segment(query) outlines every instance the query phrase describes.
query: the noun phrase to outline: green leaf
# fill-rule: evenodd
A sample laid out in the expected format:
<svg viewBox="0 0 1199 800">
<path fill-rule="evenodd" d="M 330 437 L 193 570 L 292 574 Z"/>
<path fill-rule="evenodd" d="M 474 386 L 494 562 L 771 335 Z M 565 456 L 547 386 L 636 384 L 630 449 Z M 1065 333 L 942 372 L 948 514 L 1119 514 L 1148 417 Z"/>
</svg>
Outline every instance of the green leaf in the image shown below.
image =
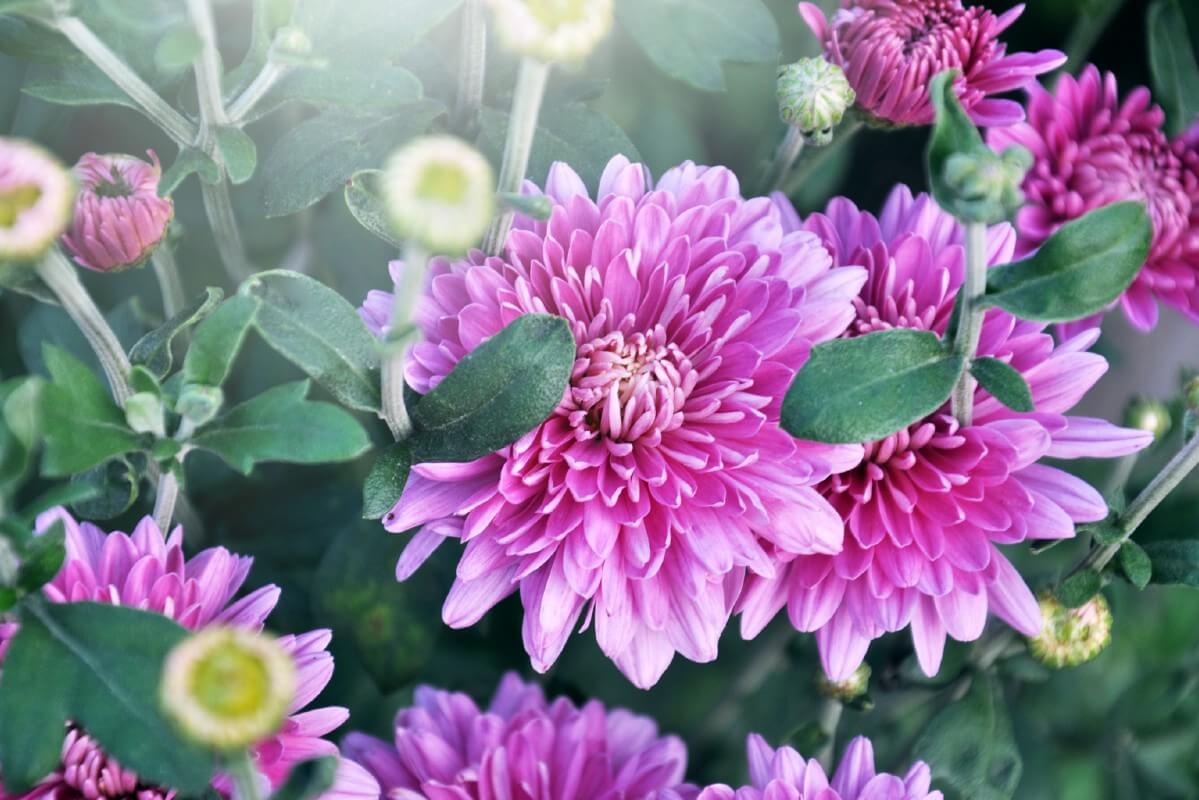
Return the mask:
<svg viewBox="0 0 1199 800">
<path fill-rule="evenodd" d="M 197 795 L 206 789 L 213 772 L 213 758 L 197 747 L 179 738 L 157 709 L 157 687 L 163 662 L 170 649 L 185 638 L 187 631 L 160 614 L 88 602 L 52 604 L 39 601 L 27 602 L 18 634 L 11 643 L 0 679 L 0 759 L 7 791 L 21 793 L 58 767 L 66 720 L 77 722 L 114 758 L 149 784 L 169 785 L 185 795 Z"/>
<path fill-rule="evenodd" d="M 65 528 L 62 520 L 56 520 L 49 528 L 33 538 L 29 545 L 22 554 L 21 564 L 17 578 L 17 585 L 20 590 L 27 594 L 37 591 L 57 575 L 65 560 Z"/>
<path fill-rule="evenodd" d="M 302 102 L 321 108 L 338 108 L 355 113 L 385 113 L 422 100 L 423 90 L 419 79 L 408 70 L 393 64 L 356 58 L 352 61 L 340 60 L 325 67 L 300 67 L 287 74 L 254 108 L 248 119 L 260 118 L 288 102 Z"/>
<path fill-rule="evenodd" d="M 142 365 L 159 378 L 165 378 L 171 371 L 173 364 L 172 344 L 179 334 L 200 322 L 212 313 L 223 298 L 223 292 L 220 288 L 208 287 L 203 296 L 197 298 L 187 307 L 169 319 L 162 325 L 143 336 L 130 350 L 130 360 L 135 365 Z"/>
<path fill-rule="evenodd" d="M 186 69 L 199 55 L 203 47 L 203 40 L 190 24 L 184 23 L 170 29 L 160 39 L 154 53 L 155 66 L 164 74 L 171 75 Z"/>
<path fill-rule="evenodd" d="M 202 429 L 191 441 L 194 445 L 214 452 L 243 474 L 249 474 L 257 463 L 267 461 L 309 464 L 347 461 L 356 458 L 369 448 L 370 442 L 364 430 L 352 415 L 335 405 L 307 400 L 308 380 L 278 386 L 233 408 Z"/>
<path fill-rule="evenodd" d="M 401 249 L 403 244 L 393 231 L 382 195 L 380 181 L 383 174 L 381 170 L 369 169 L 354 173 L 345 188 L 345 198 L 347 206 L 354 217 L 364 228 L 396 249 Z"/>
<path fill-rule="evenodd" d="M 254 141 L 240 129 L 232 126 L 221 126 L 216 133 L 216 141 L 226 169 L 233 184 L 237 185 L 247 182 L 253 175 L 257 165 L 257 151 Z"/>
<path fill-rule="evenodd" d="M 175 161 L 166 171 L 160 180 L 158 191 L 159 196 L 166 197 L 170 196 L 187 177 L 193 173 L 198 173 L 202 181 L 210 185 L 214 185 L 220 182 L 221 178 L 220 166 L 205 153 L 197 149 L 188 147 L 181 150 Z"/>
<path fill-rule="evenodd" d="M 1186 539 L 1149 542 L 1144 545 L 1144 550 L 1151 560 L 1152 574 L 1152 582 L 1159 584 L 1176 584 L 1199 587 L 1199 539 Z"/>
<path fill-rule="evenodd" d="M 383 62 L 417 43 L 452 14 L 463 0 L 441 0 L 435 3 L 424 0 L 355 0 L 353 14 L 325 0 L 297 0 L 292 21 L 312 38 L 314 54 L 329 58 L 333 62 L 371 58 Z"/>
<path fill-rule="evenodd" d="M 256 329 L 269 345 L 329 391 L 342 404 L 357 410 L 378 411 L 380 404 L 378 344 L 353 307 L 338 293 L 316 280 L 298 273 L 280 270 L 259 273 L 241 286 L 240 293 L 253 295 L 260 302 L 255 321 Z"/>
<path fill-rule="evenodd" d="M 404 107 L 399 113 L 372 117 L 347 117 L 343 111 L 330 111 L 301 123 L 280 137 L 266 158 L 263 168 L 264 196 L 267 216 L 281 216 L 297 212 L 317 202 L 359 170 L 380 165 L 387 154 L 405 141 L 426 132 L 434 119 L 443 112 L 443 105 L 434 101 L 424 100 Z"/>
<path fill-rule="evenodd" d="M 31 528 L 37 515 L 45 511 L 61 506 L 69 505 L 73 506 L 88 499 L 93 496 L 95 492 L 94 488 L 71 481 L 51 488 L 28 503 L 24 505 L 21 511 L 21 517 Z M 86 516 L 81 513 L 76 516 Z"/>
<path fill-rule="evenodd" d="M 271 800 L 314 800 L 326 792 L 333 784 L 338 769 L 339 759 L 334 756 L 323 756 L 301 761 L 293 766 L 285 782 L 271 796 Z"/>
<path fill-rule="evenodd" d="M 782 427 L 797 438 L 832 443 L 851 443 L 879 440 L 936 411 L 948 399 L 965 363 L 962 357 L 948 352 L 934 333 L 913 330 L 897 329 L 823 343 L 814 348 L 807 364 L 797 374 L 784 399 L 781 414 Z"/>
<path fill-rule="evenodd" d="M 1147 22 L 1149 57 L 1154 89 L 1154 97 L 1168 113 L 1170 135 L 1180 134 L 1199 114 L 1199 69 L 1188 32 L 1186 19 L 1178 0 L 1158 0 L 1149 9 Z"/>
<path fill-rule="evenodd" d="M 544 421 L 560 403 L 574 364 L 576 344 L 565 319 L 546 315 L 526 315 L 518 318 L 462 359 L 437 387 L 422 397 L 410 414 L 415 428 L 410 441 L 415 461 L 471 461 L 508 445 Z"/>
<path fill-rule="evenodd" d="M 1150 557 L 1142 547 L 1132 540 L 1127 540 L 1121 547 L 1119 553 L 1120 566 L 1124 574 L 1137 589 L 1144 589 L 1150 581 L 1152 576 L 1152 565 Z"/>
<path fill-rule="evenodd" d="M 780 52 L 778 29 L 771 11 L 759 0 L 617 0 L 615 4 L 616 18 L 658 68 L 667 74 L 701 89 L 719 91 L 725 88 L 723 62 L 775 62 Z"/>
<path fill-rule="evenodd" d="M 223 384 L 253 322 L 259 306 L 255 298 L 239 294 L 228 299 L 198 325 L 185 357 L 183 366 L 184 382 L 217 387 Z"/>
<path fill-rule="evenodd" d="M 87 493 L 70 503 L 76 515 L 89 520 L 106 520 L 116 518 L 130 509 L 139 497 L 140 477 L 128 458 L 117 457 L 71 477 L 71 485 Z"/>
<path fill-rule="evenodd" d="M 411 466 L 411 455 L 407 442 L 398 442 L 385 449 L 376 460 L 366 478 L 363 490 L 363 518 L 368 519 L 380 519 L 398 502 L 406 484 Z"/>
<path fill-rule="evenodd" d="M 46 0 L 0 0 L 0 14 L 9 14 L 23 12 L 45 10 L 50 10 Z"/>
<path fill-rule="evenodd" d="M 1055 595 L 1062 604 L 1070 608 L 1078 608 L 1086 603 L 1099 592 L 1102 587 L 1102 577 L 1098 571 L 1088 568 L 1075 573 L 1064 580 L 1055 591 Z"/>
<path fill-rule="evenodd" d="M 1030 388 L 1021 373 L 1006 363 L 995 358 L 984 357 L 974 359 L 969 369 L 981 386 L 1001 403 L 1015 411 L 1028 413 L 1035 410 Z"/>
<path fill-rule="evenodd" d="M 43 357 L 53 380 L 42 391 L 42 412 L 45 431 L 45 448 L 41 472 L 48 477 L 58 477 L 84 471 L 112 457 L 137 449 L 141 443 L 141 437 L 129 429 L 122 411 L 111 398 L 103 384 L 85 365 L 60 348 L 46 344 Z"/>
<path fill-rule="evenodd" d="M 74 46 L 62 35 L 41 24 L 12 16 L 0 16 L 0 52 L 16 58 L 29 60 L 41 64 L 58 64 L 74 62 L 79 63 L 85 59 Z"/>
<path fill-rule="evenodd" d="M 551 201 L 546 196 L 505 192 L 498 195 L 497 199 L 503 207 L 529 218 L 541 221 L 547 220 L 551 217 L 553 206 Z"/>
<path fill-rule="evenodd" d="M 104 74 L 88 63 L 72 63 L 45 70 L 36 71 L 33 76 L 22 88 L 22 92 L 49 103 L 66 106 L 117 105 L 140 111 L 140 107 L 121 89 Z"/>
<path fill-rule="evenodd" d="M 960 700 L 944 707 L 929 723 L 912 748 L 929 764 L 938 782 L 951 787 L 967 798 L 1011 798 L 1016 790 L 1023 771 L 1023 761 L 1016 745 L 1000 687 L 989 675 L 979 674 L 974 677 L 969 692 Z"/>
<path fill-rule="evenodd" d="M 27 376 L 22 378 L 15 378 L 0 384 L 0 408 L 3 412 L 0 416 L 0 491 L 7 487 L 19 487 L 29 471 L 34 451 L 41 437 L 41 395 L 45 382 L 39 376 Z"/>
<path fill-rule="evenodd" d="M 1103 310 L 1127 289 L 1145 262 L 1152 234 L 1152 225 L 1142 204 L 1130 202 L 1121 202 L 1097 209 L 1063 226 L 1032 255 L 1024 260 L 988 270 L 988 287 L 983 302 L 1003 309 L 1023 319 L 1047 322 L 1065 322 L 1080 319 Z"/>
</svg>

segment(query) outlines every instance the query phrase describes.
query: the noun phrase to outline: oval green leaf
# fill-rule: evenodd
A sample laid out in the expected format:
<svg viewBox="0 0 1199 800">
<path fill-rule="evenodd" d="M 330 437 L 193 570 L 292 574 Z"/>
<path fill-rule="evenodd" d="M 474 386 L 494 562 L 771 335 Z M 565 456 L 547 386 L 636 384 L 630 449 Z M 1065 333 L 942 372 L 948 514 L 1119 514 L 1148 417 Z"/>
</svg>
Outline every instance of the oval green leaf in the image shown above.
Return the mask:
<svg viewBox="0 0 1199 800">
<path fill-rule="evenodd" d="M 1012 410 L 1027 413 L 1035 410 L 1030 388 L 1021 373 L 1006 363 L 995 358 L 983 357 L 974 360 L 971 364 L 970 371 L 982 387 L 1000 402 Z"/>
</svg>

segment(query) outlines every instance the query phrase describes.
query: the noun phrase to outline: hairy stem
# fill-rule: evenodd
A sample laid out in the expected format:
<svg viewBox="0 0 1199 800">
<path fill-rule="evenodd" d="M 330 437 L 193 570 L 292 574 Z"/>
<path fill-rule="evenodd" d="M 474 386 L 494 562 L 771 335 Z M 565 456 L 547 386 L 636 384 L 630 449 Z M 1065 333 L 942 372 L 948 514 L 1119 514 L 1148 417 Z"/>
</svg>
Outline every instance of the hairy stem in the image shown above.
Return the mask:
<svg viewBox="0 0 1199 800">
<path fill-rule="evenodd" d="M 242 240 L 233 210 L 228 181 L 223 174 L 219 184 L 212 185 L 201 181 L 202 197 L 220 258 L 228 275 L 236 284 L 253 275 L 253 270 L 246 257 Z"/>
<path fill-rule="evenodd" d="M 403 255 L 403 268 L 399 278 L 394 285 L 392 313 L 385 340 L 382 370 L 383 417 L 397 442 L 407 437 L 413 430 L 404 399 L 404 367 L 405 361 L 404 346 L 411 333 L 413 311 L 422 286 L 429 256 L 412 243 L 407 243 Z"/>
<path fill-rule="evenodd" d="M 772 161 L 765 174 L 762 185 L 763 191 L 768 192 L 780 189 L 786 181 L 788 175 L 803 151 L 805 143 L 802 134 L 796 126 L 789 125 L 784 137 L 777 147 Z"/>
<path fill-rule="evenodd" d="M 123 406 L 132 393 L 128 381 L 131 364 L 121 344 L 78 277 L 76 270 L 56 247 L 50 250 L 38 264 L 37 271 L 39 276 L 55 294 L 65 310 L 87 339 L 97 357 L 106 376 L 114 398 L 119 406 Z"/>
<path fill-rule="evenodd" d="M 519 194 L 527 169 L 540 109 L 550 68 L 549 64 L 527 57 L 521 63 L 514 94 L 497 190 L 501 194 L 506 193 Z M 484 250 L 490 255 L 500 255 L 504 246 L 514 218 L 514 211 L 504 210 L 493 221 L 485 240 Z"/>
<path fill-rule="evenodd" d="M 173 518 L 176 504 L 179 498 L 179 485 L 178 480 L 173 470 L 168 468 L 159 475 L 157 482 L 157 490 L 153 516 L 154 521 L 164 536 L 168 535 Z"/>
<path fill-rule="evenodd" d="M 288 73 L 289 69 L 285 66 L 272 59 L 268 59 L 260 71 L 246 88 L 228 106 L 228 116 L 231 123 L 237 125 L 243 124 L 248 116 L 267 93 L 278 81 Z"/>
<path fill-rule="evenodd" d="M 192 23 L 202 42 L 201 50 L 193 65 L 196 82 L 198 103 L 200 110 L 204 137 L 211 137 L 215 135 L 213 128 L 229 123 L 229 117 L 224 109 L 221 85 L 222 66 L 218 49 L 210 0 L 188 0 L 188 8 Z"/>
<path fill-rule="evenodd" d="M 458 84 L 452 123 L 454 129 L 466 132 L 475 125 L 476 117 L 482 105 L 486 64 L 487 44 L 486 20 L 482 7 L 482 0 L 466 0 L 462 15 L 462 49 L 459 62 Z"/>
<path fill-rule="evenodd" d="M 978 305 L 986 287 L 986 227 L 984 223 L 969 222 L 965 224 L 966 247 L 966 271 L 964 283 L 959 291 L 959 321 L 954 346 L 956 352 L 966 359 L 966 367 L 954 388 L 951 398 L 951 406 L 954 416 L 963 427 L 971 424 L 973 416 L 973 402 L 976 383 L 969 371 L 969 364 L 977 352 L 985 311 Z"/>
<path fill-rule="evenodd" d="M 864 126 L 864 122 L 856 117 L 846 119 L 835 131 L 833 141 L 825 147 L 808 149 L 804 155 L 791 169 L 778 188 L 786 195 L 791 196 L 800 190 L 808 178 L 829 158 L 849 143 Z"/>
<path fill-rule="evenodd" d="M 843 713 L 844 705 L 840 700 L 833 698 L 827 698 L 824 703 L 819 722 L 821 731 L 828 737 L 814 756 L 828 774 L 832 773 L 831 767 L 835 751 L 836 739 L 836 733 Z"/>
<path fill-rule="evenodd" d="M 234 783 L 236 800 L 261 800 L 256 773 L 249 751 L 243 751 L 230 756 L 226 763 L 226 768 Z"/>
<path fill-rule="evenodd" d="M 178 266 L 173 253 L 168 244 L 163 243 L 154 250 L 151 260 L 160 290 L 165 320 L 169 319 L 179 313 L 185 305 L 185 293 L 179 272 Z"/>
</svg>

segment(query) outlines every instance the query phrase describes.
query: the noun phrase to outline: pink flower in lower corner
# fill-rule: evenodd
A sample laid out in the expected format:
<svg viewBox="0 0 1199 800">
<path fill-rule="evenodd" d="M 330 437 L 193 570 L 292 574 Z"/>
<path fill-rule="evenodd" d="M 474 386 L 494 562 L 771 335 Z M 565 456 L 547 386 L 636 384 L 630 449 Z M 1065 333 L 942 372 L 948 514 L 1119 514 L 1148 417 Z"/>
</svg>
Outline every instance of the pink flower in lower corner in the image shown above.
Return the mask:
<svg viewBox="0 0 1199 800">
<path fill-rule="evenodd" d="M 1037 463 L 1042 458 L 1114 457 L 1137 451 L 1152 442 L 1151 434 L 1067 413 L 1108 368 L 1102 356 L 1086 352 L 1098 332 L 1083 333 L 1056 347 L 1042 325 L 1019 320 L 993 309 L 985 319 L 978 353 L 1000 359 L 1020 371 L 1030 387 L 1036 408 L 1034 413 L 1014 413 L 979 388 L 972 425 L 963 427 L 949 414 L 948 406 L 884 440 L 865 443 L 865 457 L 855 469 L 828 477 L 817 487 L 846 520 L 845 546 L 839 554 L 792 557 L 782 553 L 774 576 L 750 576 L 739 604 L 744 635 L 754 637 L 784 605 L 794 627 L 815 633 L 825 671 L 834 680 L 844 680 L 860 665 L 873 638 L 910 627 L 919 663 L 929 676 L 938 672 L 946 636 L 965 642 L 979 638 L 990 611 L 1027 636 L 1038 632 L 1041 620 L 1036 598 L 998 547 L 1030 540 L 1072 538 L 1076 524 L 1104 519 L 1108 510 L 1101 496 L 1085 482 L 1057 468 Z M 878 219 L 844 199 L 834 199 L 825 213 L 809 216 L 803 227 L 818 234 L 838 263 L 865 264 L 871 274 L 856 302 L 857 316 L 847 336 L 900 327 L 944 333 L 965 268 L 961 227 L 926 195 L 915 197 L 902 185 L 892 193 Z M 988 231 L 988 264 L 1008 262 L 1015 242 L 1011 226 L 999 225 Z"/>
<path fill-rule="evenodd" d="M 519 218 L 502 258 L 437 259 L 416 321 L 425 339 L 412 348 L 406 378 L 422 394 L 437 384 L 462 357 L 523 313 L 551 313 L 568 319 L 578 346 L 573 376 L 558 408 L 543 424 L 507 448 L 468 464 L 416 465 L 401 500 L 383 521 L 395 533 L 423 525 L 402 556 L 396 574 L 403 580 L 447 537 L 466 544 L 442 617 L 453 628 L 472 625 L 500 600 L 519 590 L 524 609 L 524 642 L 535 668 L 543 672 L 556 660 L 574 626 L 594 623 L 600 648 L 640 687 L 653 686 L 677 652 L 695 661 L 712 661 L 746 570 L 768 576 L 774 570 L 765 548 L 792 553 L 837 553 L 842 540 L 842 522 L 812 486 L 858 463 L 862 448 L 795 441 L 777 426 L 781 397 L 814 344 L 838 336 L 853 317 L 852 301 L 865 274 L 859 269 L 831 269 L 829 255 L 810 232 L 784 233 L 779 215 L 767 198 L 743 199 L 731 171 L 685 164 L 649 184 L 645 168 L 618 156 L 609 163 L 593 201 L 579 177 L 563 163 L 552 167 L 546 189 L 553 213 L 545 223 Z"/>
<path fill-rule="evenodd" d="M 270 584 L 237 600 L 233 599 L 249 573 L 252 559 L 234 555 L 220 546 L 204 550 L 189 560 L 183 556 L 181 527 L 166 538 L 148 516 L 128 535 L 119 531 L 108 534 L 88 522 L 76 522 L 62 509 L 40 515 L 36 529 L 41 534 L 57 520 L 65 525 L 67 558 L 60 572 L 42 591 L 51 602 L 91 601 L 126 606 L 159 613 L 194 631 L 214 623 L 260 630 L 279 599 L 279 589 Z M 333 707 L 304 710 L 320 693 L 332 677 L 333 659 L 327 651 L 329 631 L 317 631 L 280 638 L 280 645 L 296 659 L 298 688 L 282 730 L 252 748 L 255 761 L 265 783 L 278 788 L 296 762 L 321 755 L 338 755 L 338 747 L 322 738 L 345 722 L 348 711 Z M 169 800 L 176 795 L 172 788 L 145 784 L 102 751 L 98 744 L 76 725 L 70 725 L 64 739 L 61 767 L 24 796 L 10 795 L 0 785 L 0 800 L 103 800 L 135 796 L 141 800 Z M 343 757 L 333 786 L 321 800 L 376 800 L 380 792 L 373 778 L 359 765 Z M 17 625 L 0 625 L 0 658 L 17 632 Z M 231 782 L 220 775 L 212 785 L 226 796 L 231 796 Z"/>
<path fill-rule="evenodd" d="M 1027 148 L 1036 159 L 1022 186 L 1027 203 L 1017 216 L 1020 256 L 1036 249 L 1063 224 L 1110 203 L 1127 200 L 1145 203 L 1153 224 L 1154 234 L 1147 262 L 1119 302 L 1128 320 L 1143 332 L 1156 326 L 1159 300 L 1176 308 L 1199 323 L 1199 143 L 1187 135 L 1171 143 L 1163 131 L 1164 113 L 1152 101 L 1148 90 L 1141 86 L 1120 100 L 1115 76 L 1088 65 L 1078 78 L 1063 74 L 1052 93 L 1036 84 L 1029 87 L 1028 122 L 988 132 L 988 143 L 998 151 L 1017 143 Z M 1067 332 L 1097 326 L 1100 316 L 1064 327 Z"/>
<path fill-rule="evenodd" d="M 753 734 L 748 737 L 747 748 L 751 785 L 735 789 L 723 784 L 706 787 L 698 796 L 698 800 L 943 800 L 941 791 L 930 791 L 931 773 L 927 763 L 917 761 L 903 777 L 875 771 L 873 747 L 869 739 L 861 737 L 854 738 L 847 747 L 830 782 L 820 764 L 814 759 L 805 761 L 797 751 L 790 747 L 771 748 L 761 736 Z"/>
<path fill-rule="evenodd" d="M 1008 55 L 1000 36 L 1024 11 L 1020 4 L 997 16 L 981 5 L 965 5 L 959 0 L 845 0 L 829 20 L 815 3 L 800 2 L 799 12 L 821 43 L 827 59 L 843 68 L 857 96 L 857 104 L 872 116 L 896 125 L 927 125 L 934 120 L 929 84 L 934 76 L 947 69 L 959 70 L 953 86 L 966 111 L 978 125 L 1009 125 L 1023 119 L 1024 111 L 1015 101 L 993 97 L 1034 83 L 1037 75 L 1051 71 L 1066 61 L 1065 55 L 1054 50 Z"/>
<path fill-rule="evenodd" d="M 654 721 L 620 709 L 608 710 L 596 700 L 577 707 L 564 697 L 547 702 L 540 688 L 511 673 L 504 677 L 489 707 L 481 710 L 469 696 L 424 686 L 416 689 L 413 706 L 397 713 L 393 743 L 357 733 L 349 734 L 342 743 L 347 755 L 362 764 L 375 776 L 388 800 L 476 800 L 480 798 L 526 798 L 530 800 L 669 800 L 694 797 L 694 788 L 682 784 L 687 758 L 685 744 L 674 736 L 661 736 Z"/>
</svg>

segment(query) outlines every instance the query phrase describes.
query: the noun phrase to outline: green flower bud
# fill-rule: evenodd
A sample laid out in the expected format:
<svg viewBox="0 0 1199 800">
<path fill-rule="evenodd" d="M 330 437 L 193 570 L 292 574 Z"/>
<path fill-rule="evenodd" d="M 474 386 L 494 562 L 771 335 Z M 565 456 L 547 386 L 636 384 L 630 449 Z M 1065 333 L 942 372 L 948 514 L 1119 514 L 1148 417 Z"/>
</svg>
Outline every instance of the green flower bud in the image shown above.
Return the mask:
<svg viewBox="0 0 1199 800">
<path fill-rule="evenodd" d="M 533 58 L 546 62 L 579 62 L 586 58 L 611 29 L 613 17 L 613 0 L 486 0 L 493 12 L 493 18 L 498 37 L 506 49 L 519 55 Z"/>
<path fill-rule="evenodd" d="M 165 436 L 164 411 L 161 400 L 156 394 L 149 392 L 138 392 L 128 398 L 125 405 L 125 414 L 127 423 L 136 433 L 151 433 L 159 437 Z"/>
<path fill-rule="evenodd" d="M 818 688 L 821 694 L 826 697 L 839 700 L 843 703 L 849 703 L 865 695 L 868 690 L 871 673 L 871 669 L 868 664 L 862 663 L 849 678 L 841 681 L 831 681 L 822 674 L 818 680 Z"/>
<path fill-rule="evenodd" d="M 1153 433 L 1155 440 L 1160 440 L 1167 434 L 1171 427 L 1171 416 L 1169 410 L 1164 403 L 1154 399 L 1145 397 L 1137 397 L 1130 402 L 1125 412 L 1125 424 L 1130 427 Z"/>
<path fill-rule="evenodd" d="M 1189 381 L 1184 388 L 1184 401 L 1188 409 L 1199 414 L 1199 375 Z"/>
<path fill-rule="evenodd" d="M 856 96 L 841 67 L 817 57 L 803 59 L 780 68 L 777 86 L 777 96 L 781 119 L 799 130 L 809 144 L 822 146 L 832 142 L 834 128 L 841 122 L 845 112 L 854 104 Z"/>
<path fill-rule="evenodd" d="M 1032 154 L 1024 147 L 1014 146 L 997 155 L 987 149 L 969 153 L 955 153 L 947 159 L 942 177 L 954 196 L 952 212 L 957 218 L 967 221 L 992 224 L 1011 219 L 1023 204 L 1024 196 L 1021 187 L 1024 177 L 1033 162 Z"/>
<path fill-rule="evenodd" d="M 1095 658 L 1107 647 L 1111 639 L 1112 615 L 1109 606 L 1103 594 L 1097 594 L 1081 607 L 1072 609 L 1065 606 L 1050 593 L 1044 593 L 1038 598 L 1043 620 L 1041 632 L 1028 640 L 1029 650 L 1035 659 L 1048 666 L 1059 669 L 1078 666 Z"/>
<path fill-rule="evenodd" d="M 183 388 L 175 407 L 177 412 L 194 426 L 198 427 L 212 420 L 223 406 L 224 396 L 222 389 L 218 387 L 196 384 L 187 384 Z"/>
</svg>

